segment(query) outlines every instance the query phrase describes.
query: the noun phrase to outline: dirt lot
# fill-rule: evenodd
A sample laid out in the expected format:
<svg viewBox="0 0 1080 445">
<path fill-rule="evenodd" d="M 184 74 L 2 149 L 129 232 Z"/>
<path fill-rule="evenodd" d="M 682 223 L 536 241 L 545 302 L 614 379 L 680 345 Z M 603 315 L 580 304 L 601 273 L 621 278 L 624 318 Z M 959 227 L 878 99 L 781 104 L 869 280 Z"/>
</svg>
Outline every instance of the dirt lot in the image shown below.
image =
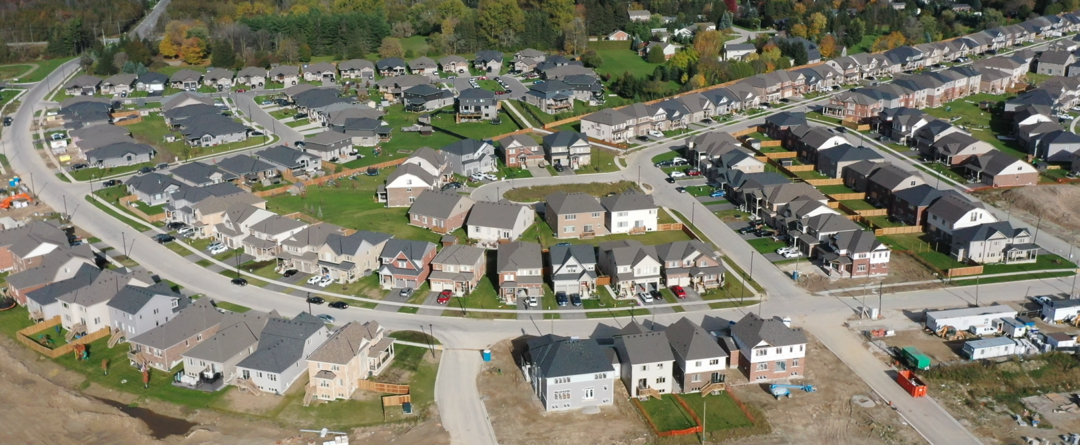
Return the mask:
<svg viewBox="0 0 1080 445">
<path fill-rule="evenodd" d="M 816 339 L 811 338 L 808 347 L 806 376 L 792 383 L 814 385 L 816 392 L 806 393 L 800 390 L 793 390 L 792 397 L 776 401 L 765 384 L 746 383 L 733 389 L 733 393 L 746 403 L 764 412 L 772 428 L 770 435 L 738 441 L 742 443 L 767 444 L 905 444 L 926 443 L 915 430 L 904 425 L 900 416 L 883 404 L 864 382 L 851 378 L 851 370 Z M 747 382 L 741 373 L 736 376 L 728 374 L 738 382 Z"/>
<path fill-rule="evenodd" d="M 886 345 L 893 347 L 906 347 L 911 346 L 915 347 L 931 358 L 933 367 L 943 363 L 962 361 L 963 359 L 960 355 L 964 341 L 945 341 L 940 338 L 926 333 L 920 330 L 908 330 L 906 331 L 897 331 L 895 336 L 882 339 Z"/>
<path fill-rule="evenodd" d="M 84 376 L 68 370 L 38 355 L 6 337 L 0 339 L 0 397 L 0 421 L 9 427 L 0 429 L 0 443 L 101 444 L 140 444 L 155 443 L 178 444 L 275 444 L 292 445 L 307 444 L 315 435 L 300 436 L 294 428 L 284 429 L 273 423 L 206 410 L 195 410 L 157 401 L 141 399 L 134 395 L 92 385 L 84 386 Z M 449 436 L 441 426 L 437 414 L 417 426 L 399 425 L 357 429 L 350 432 L 352 440 L 362 439 L 364 444 L 427 445 L 449 445 Z M 95 398 L 106 399 L 151 410 L 158 414 L 192 422 L 196 425 L 185 435 L 173 435 L 160 440 L 155 439 L 144 422 L 129 416 Z"/>
<path fill-rule="evenodd" d="M 1080 242 L 1080 204 L 1080 186 L 1072 184 L 1059 184 L 1034 187 L 1023 187 L 1004 190 L 986 190 L 975 193 L 978 197 L 1000 209 L 1009 211 L 1012 216 L 1017 216 L 1032 225 L 1039 224 L 1041 230 L 1046 231 L 1073 244 Z M 1067 256 L 1069 252 L 1056 252 Z M 1043 220 L 1039 223 L 1040 215 Z"/>
<path fill-rule="evenodd" d="M 924 266 L 907 255 L 894 253 L 891 257 L 889 274 L 885 278 L 847 279 L 831 280 L 820 274 L 806 275 L 804 279 L 800 279 L 800 285 L 811 292 L 819 292 L 831 289 L 854 287 L 882 282 L 886 284 L 923 281 L 936 279 L 932 273 Z M 931 284 L 905 286 L 901 288 L 891 288 L 891 291 L 909 291 L 940 287 L 936 282 Z"/>
<path fill-rule="evenodd" d="M 519 444 L 523 445 L 542 444 L 644 444 L 647 438 L 654 437 L 638 410 L 628 400 L 628 394 L 620 381 L 615 384 L 615 405 L 602 408 L 600 414 L 586 415 L 577 411 L 566 413 L 546 413 L 514 362 L 510 352 L 510 341 L 503 341 L 492 347 L 493 355 L 492 362 L 485 367 L 485 371 L 497 368 L 502 370 L 501 375 L 495 372 L 482 372 L 478 379 L 478 385 L 499 442 L 504 445 Z"/>
</svg>

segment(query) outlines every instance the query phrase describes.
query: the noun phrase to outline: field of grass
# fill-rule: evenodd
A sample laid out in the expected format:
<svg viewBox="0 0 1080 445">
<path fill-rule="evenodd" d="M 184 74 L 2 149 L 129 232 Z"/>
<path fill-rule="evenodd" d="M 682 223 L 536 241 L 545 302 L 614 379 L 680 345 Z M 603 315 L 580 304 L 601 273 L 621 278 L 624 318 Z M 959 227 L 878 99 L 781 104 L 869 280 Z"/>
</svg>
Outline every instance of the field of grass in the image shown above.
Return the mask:
<svg viewBox="0 0 1080 445">
<path fill-rule="evenodd" d="M 600 236 L 589 239 L 556 239 L 552 230 L 546 222 L 537 216 L 536 222 L 521 235 L 522 241 L 538 242 L 545 248 L 553 246 L 559 243 L 582 244 L 598 245 L 604 242 L 624 240 L 633 240 L 638 241 L 645 245 L 656 245 L 691 239 L 682 230 L 648 232 L 639 235 L 615 234 Z"/>
<path fill-rule="evenodd" d="M 1022 370 L 1016 361 L 1009 361 L 993 364 L 978 362 L 947 366 L 933 367 L 921 376 L 930 385 L 937 387 L 948 383 L 962 385 L 963 391 L 951 391 L 950 397 L 959 397 L 968 405 L 977 410 L 981 405 L 988 415 L 993 408 L 978 401 L 988 397 L 1016 412 L 1022 411 L 1024 407 L 1019 400 L 1025 397 L 1055 392 L 1068 392 L 1080 375 L 1080 367 L 1076 367 L 1076 358 L 1070 354 L 1058 353 L 1047 353 L 1034 358 L 1035 367 L 1026 363 Z"/>
<path fill-rule="evenodd" d="M 956 117 L 961 118 L 953 124 L 966 127 L 972 136 L 988 143 L 1000 150 L 1022 160 L 1026 157 L 1026 153 L 1015 147 L 1016 141 L 1005 142 L 997 139 L 997 135 L 1008 135 L 1011 131 L 1012 122 L 1005 117 L 1000 107 L 995 106 L 991 112 L 979 108 L 979 102 L 988 101 L 995 103 L 1009 99 L 1005 95 L 976 94 L 963 99 L 947 103 L 945 106 L 925 109 L 928 114 L 943 119 L 950 120 Z"/>
<path fill-rule="evenodd" d="M 441 344 L 437 338 L 423 332 L 413 331 L 394 331 L 387 335 L 390 337 L 402 341 L 426 344 L 432 344 L 437 345 Z"/>
<path fill-rule="evenodd" d="M 597 54 L 601 56 L 603 60 L 603 65 L 596 69 L 597 73 L 602 74 L 609 74 L 614 78 L 621 76 L 627 71 L 637 77 L 651 76 L 659 64 L 652 64 L 648 62 L 635 51 L 628 49 L 606 49 L 604 50 L 597 50 Z"/>
<path fill-rule="evenodd" d="M 678 403 L 673 395 L 664 394 L 661 399 L 650 398 L 648 401 L 640 402 L 640 405 L 659 432 L 680 430 L 690 428 L 697 425 L 689 413 Z"/>
<path fill-rule="evenodd" d="M 395 159 L 407 157 L 418 148 L 423 147 L 439 148 L 462 139 L 447 133 L 436 131 L 430 136 L 422 136 L 417 132 L 401 132 L 400 128 L 415 125 L 420 114 L 404 112 L 403 105 L 398 104 L 385 109 L 386 115 L 382 119 L 394 128 L 390 141 L 379 144 L 383 152 L 378 156 L 373 156 L 370 148 L 359 148 L 366 157 L 343 164 L 347 168 L 355 168 L 389 161 Z M 432 116 L 433 125 L 440 126 L 444 125 L 452 130 L 456 128 L 453 122 L 453 116 L 449 114 L 437 114 Z"/>
<path fill-rule="evenodd" d="M 576 184 L 553 185 L 516 188 L 505 193 L 504 197 L 509 200 L 521 202 L 531 202 L 540 201 L 550 194 L 560 191 L 568 193 L 579 192 L 588 194 L 599 197 L 605 196 L 611 193 L 621 193 L 632 188 L 640 190 L 633 182 L 627 181 L 621 181 L 613 183 L 598 183 Z"/>
<path fill-rule="evenodd" d="M 37 82 L 42 80 L 50 73 L 66 62 L 72 59 L 71 57 L 63 57 L 61 58 L 43 59 L 10 65 L 0 66 L 0 79 L 9 81 L 12 77 L 19 76 L 19 83 Z M 36 69 L 28 75 L 23 76 L 32 65 L 37 65 Z M 14 67 L 14 70 L 4 70 L 5 67 Z M 12 74 L 9 78 L 8 74 L 17 70 L 19 72 Z"/>
<path fill-rule="evenodd" d="M 223 301 L 217 301 L 216 306 L 221 309 L 223 309 L 237 313 L 242 313 L 250 311 L 250 308 L 243 306 Z"/>
<path fill-rule="evenodd" d="M 703 421 L 706 432 L 711 432 L 735 428 L 746 427 L 754 425 L 738 406 L 729 393 L 725 391 L 717 395 L 686 394 L 680 396 L 683 400 Z"/>
<path fill-rule="evenodd" d="M 490 122 L 475 122 L 459 123 L 455 122 L 455 117 L 451 114 L 442 113 L 432 117 L 432 122 L 433 126 L 438 127 L 465 137 L 479 140 L 496 139 L 500 136 L 519 130 L 520 128 L 513 119 L 509 118 L 506 114 L 500 115 L 500 124 L 494 125 Z"/>
</svg>

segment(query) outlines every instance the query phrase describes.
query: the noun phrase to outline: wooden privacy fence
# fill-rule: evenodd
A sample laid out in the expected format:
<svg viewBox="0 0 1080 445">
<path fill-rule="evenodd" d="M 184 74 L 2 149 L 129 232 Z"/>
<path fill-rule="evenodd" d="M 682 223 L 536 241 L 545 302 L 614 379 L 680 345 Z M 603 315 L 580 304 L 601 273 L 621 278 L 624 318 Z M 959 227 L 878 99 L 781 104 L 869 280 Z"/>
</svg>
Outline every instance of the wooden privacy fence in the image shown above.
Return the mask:
<svg viewBox="0 0 1080 445">
<path fill-rule="evenodd" d="M 358 388 L 364 390 L 398 395 L 409 394 L 409 385 L 404 385 L 385 383 L 380 383 L 365 379 L 358 380 Z"/>
<path fill-rule="evenodd" d="M 158 214 L 152 215 L 147 214 L 136 206 L 130 204 L 139 199 L 134 195 L 129 195 L 120 198 L 119 203 L 129 211 L 146 221 L 151 223 L 165 221 L 166 219 L 166 213 L 163 212 Z"/>
<path fill-rule="evenodd" d="M 984 270 L 984 266 L 980 265 L 976 266 L 965 267 L 955 268 L 951 268 L 946 271 L 946 275 L 951 278 L 954 277 L 976 275 L 982 274 Z"/>
<path fill-rule="evenodd" d="M 838 185 L 843 185 L 843 178 L 838 178 L 836 179 L 813 179 L 805 180 L 805 182 L 815 187 L 827 186 Z M 862 199 L 861 197 L 857 199 Z"/>
<path fill-rule="evenodd" d="M 767 141 L 760 141 L 760 146 L 763 147 L 781 147 L 782 145 L 782 141 L 774 140 L 771 140 Z"/>
<path fill-rule="evenodd" d="M 760 132 L 761 127 L 756 126 L 750 127 L 745 129 L 734 132 L 730 132 L 729 134 L 734 137 L 737 138 L 757 132 Z"/>
<path fill-rule="evenodd" d="M 859 124 L 855 122 L 847 120 L 843 120 L 843 126 L 854 129 L 858 131 L 866 131 L 870 130 L 870 124 Z"/>
<path fill-rule="evenodd" d="M 786 152 L 776 152 L 764 153 L 764 157 L 767 159 L 785 159 L 796 158 L 799 154 L 796 152 L 788 151 Z"/>
<path fill-rule="evenodd" d="M 388 395 L 382 397 L 382 403 L 383 407 L 392 406 L 399 406 L 405 403 L 411 402 L 411 395 L 407 394 L 402 395 Z"/>
<path fill-rule="evenodd" d="M 812 165 L 791 165 L 793 166 L 788 166 L 780 167 L 792 173 L 798 172 L 802 172 L 813 171 L 816 167 Z"/>
<path fill-rule="evenodd" d="M 881 216 L 888 216 L 888 209 L 869 209 L 867 210 L 858 210 L 853 213 L 864 217 Z"/>
<path fill-rule="evenodd" d="M 657 231 L 679 231 L 683 230 L 683 223 L 666 223 L 662 224 L 657 224 Z"/>
<path fill-rule="evenodd" d="M 111 333 L 108 328 L 104 328 L 58 347 L 51 349 L 42 345 L 33 339 L 34 336 L 61 323 L 58 315 L 49 320 L 34 325 L 19 331 L 16 339 L 21 343 L 41 354 L 54 359 L 61 356 L 72 352 L 76 345 L 87 344 L 107 336 Z"/>
<path fill-rule="evenodd" d="M 924 233 L 924 230 L 922 226 L 904 226 L 900 227 L 878 228 L 874 230 L 875 235 L 879 236 L 901 234 Z"/>
<path fill-rule="evenodd" d="M 611 283 L 611 277 L 609 276 L 598 276 L 595 280 L 595 285 L 598 286 L 603 286 L 610 285 Z"/>
<path fill-rule="evenodd" d="M 363 173 L 372 168 L 382 169 L 402 164 L 408 158 L 400 158 L 381 163 L 346 170 L 299 182 L 305 186 L 321 185 L 333 179 L 334 180 L 351 175 L 355 173 Z M 260 197 L 266 197 L 279 195 L 287 192 L 291 185 L 284 186 L 273 189 L 256 192 L 253 194 Z M 284 173 L 282 178 L 288 179 Z"/>
<path fill-rule="evenodd" d="M 826 204 L 827 206 L 828 207 L 834 209 L 838 209 L 840 205 L 840 202 L 838 201 L 832 200 L 834 201 L 830 201 Z"/>
<path fill-rule="evenodd" d="M 865 193 L 843 193 L 839 194 L 828 194 L 829 197 L 836 201 L 853 200 L 861 200 L 865 199 Z"/>
</svg>

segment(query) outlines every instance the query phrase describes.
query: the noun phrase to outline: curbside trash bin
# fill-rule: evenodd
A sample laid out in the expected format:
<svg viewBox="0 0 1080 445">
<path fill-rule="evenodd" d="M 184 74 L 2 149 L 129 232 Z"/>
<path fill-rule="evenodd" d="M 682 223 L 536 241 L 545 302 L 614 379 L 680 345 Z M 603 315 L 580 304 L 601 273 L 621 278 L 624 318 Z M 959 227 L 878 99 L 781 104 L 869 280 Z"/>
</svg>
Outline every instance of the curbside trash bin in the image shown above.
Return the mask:
<svg viewBox="0 0 1080 445">
<path fill-rule="evenodd" d="M 488 362 L 492 361 L 491 360 L 491 350 L 487 349 L 486 349 L 482 351 L 482 353 L 483 361 Z"/>
</svg>

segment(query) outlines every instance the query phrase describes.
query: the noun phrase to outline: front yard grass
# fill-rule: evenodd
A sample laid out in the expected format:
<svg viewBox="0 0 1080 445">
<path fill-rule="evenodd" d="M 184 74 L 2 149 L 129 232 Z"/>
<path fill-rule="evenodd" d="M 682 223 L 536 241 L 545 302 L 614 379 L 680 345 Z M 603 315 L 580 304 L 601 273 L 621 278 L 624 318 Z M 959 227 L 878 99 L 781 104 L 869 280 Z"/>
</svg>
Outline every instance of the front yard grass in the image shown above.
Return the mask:
<svg viewBox="0 0 1080 445">
<path fill-rule="evenodd" d="M 103 178 L 116 175 L 133 172 L 145 167 L 150 167 L 155 165 L 151 162 L 108 168 L 86 168 L 68 173 L 77 181 L 85 181 Z"/>
<path fill-rule="evenodd" d="M 1064 258 L 1055 254 L 1045 253 L 1038 255 L 1036 263 L 1004 265 L 1006 264 L 992 264 L 984 265 L 984 275 L 1017 272 L 1051 270 L 1074 270 L 1077 266 Z"/>
<path fill-rule="evenodd" d="M 513 313 L 483 312 L 472 312 L 468 309 L 516 309 L 515 305 L 506 305 L 501 302 L 489 277 L 485 276 L 479 281 L 477 286 L 471 293 L 464 297 L 452 297 L 451 301 L 447 303 L 443 316 L 464 317 L 486 319 L 516 319 L 517 315 Z"/>
<path fill-rule="evenodd" d="M 788 246 L 784 241 L 777 241 L 770 238 L 758 238 L 756 239 L 748 240 L 747 243 L 757 251 L 763 254 L 772 253 L 779 249 L 779 248 Z"/>
<path fill-rule="evenodd" d="M 568 193 L 580 192 L 589 194 L 598 197 L 602 197 L 612 193 L 621 193 L 630 189 L 641 190 L 636 184 L 630 181 L 620 181 L 612 183 L 595 183 L 551 185 L 516 188 L 506 192 L 503 196 L 507 199 L 519 202 L 534 202 L 544 200 L 548 195 L 560 191 Z"/>
<path fill-rule="evenodd" d="M 608 309 L 608 311 L 586 312 L 587 318 L 600 318 L 634 316 L 642 316 L 650 314 L 649 310 L 639 306 L 637 300 L 615 300 L 605 287 L 598 287 L 595 298 L 585 299 L 584 298 L 582 308 L 587 309 Z"/>
<path fill-rule="evenodd" d="M 669 151 L 653 157 L 651 161 L 654 165 L 659 162 L 671 160 L 682 155 L 679 151 Z"/>
<path fill-rule="evenodd" d="M 284 123 L 289 127 L 294 128 L 304 126 L 309 124 L 310 120 L 306 118 L 302 119 L 301 119 L 288 122 Z"/>
</svg>

